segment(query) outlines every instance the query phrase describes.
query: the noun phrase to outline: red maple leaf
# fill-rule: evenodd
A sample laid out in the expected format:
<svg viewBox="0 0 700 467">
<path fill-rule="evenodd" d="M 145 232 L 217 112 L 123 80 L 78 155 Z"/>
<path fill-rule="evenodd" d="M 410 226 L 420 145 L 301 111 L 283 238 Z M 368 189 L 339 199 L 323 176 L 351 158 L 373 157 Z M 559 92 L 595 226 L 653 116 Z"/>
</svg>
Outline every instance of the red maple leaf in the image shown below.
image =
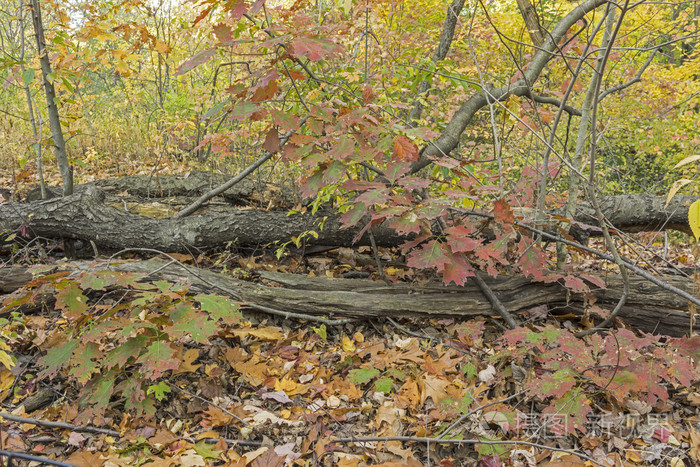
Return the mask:
<svg viewBox="0 0 700 467">
<path fill-rule="evenodd" d="M 408 137 L 399 135 L 394 138 L 393 143 L 393 147 L 394 159 L 400 161 L 407 161 L 412 162 L 418 160 L 419 157 L 418 148 Z"/>
</svg>

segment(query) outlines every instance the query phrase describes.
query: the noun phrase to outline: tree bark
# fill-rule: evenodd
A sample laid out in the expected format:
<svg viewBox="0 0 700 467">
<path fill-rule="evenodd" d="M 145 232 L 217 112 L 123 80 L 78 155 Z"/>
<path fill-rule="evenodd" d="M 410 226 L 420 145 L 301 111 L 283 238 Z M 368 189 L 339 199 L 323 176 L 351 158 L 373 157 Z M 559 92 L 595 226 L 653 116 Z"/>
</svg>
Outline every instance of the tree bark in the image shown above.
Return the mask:
<svg viewBox="0 0 700 467">
<path fill-rule="evenodd" d="M 530 37 L 536 47 L 541 47 L 544 42 L 545 33 L 540 25 L 536 10 L 529 0 L 517 0 L 518 6 L 528 31 Z"/>
<path fill-rule="evenodd" d="M 143 217 L 105 203 L 105 194 L 93 186 L 87 186 L 72 196 L 22 204 L 0 205 L 0 232 L 7 232 L 0 238 L 2 242 L 13 232 L 23 231 L 32 237 L 92 240 L 97 246 L 111 249 L 134 248 L 151 248 L 169 252 L 189 252 L 193 249 L 214 247 L 232 242 L 236 246 L 261 246 L 286 243 L 305 232 L 314 231 L 319 237 L 307 236 L 307 245 L 350 246 L 360 227 L 342 229 L 339 215 L 330 211 L 313 215 L 307 213 L 288 215 L 287 210 L 268 211 L 217 206 L 216 212 L 210 212 L 181 219 Z M 688 205 L 697 198 L 690 196 L 676 196 L 665 209 L 665 198 L 648 195 L 638 194 L 609 197 L 601 200 L 601 207 L 608 221 L 618 230 L 629 232 L 654 231 L 671 229 L 690 233 L 687 221 Z M 600 235 L 593 208 L 586 203 L 580 203 L 574 226 L 583 237 Z M 377 244 L 384 246 L 398 246 L 405 240 L 385 224 L 373 228 Z M 357 244 L 366 245 L 370 244 L 368 236 L 364 235 Z M 553 211 L 552 215 L 561 215 L 561 211 Z M 475 221 L 482 222 L 483 218 L 475 217 Z"/>
<path fill-rule="evenodd" d="M 195 270 L 196 275 L 160 258 L 154 258 L 147 261 L 125 262 L 108 265 L 78 264 L 82 271 L 107 269 L 126 272 L 153 273 L 152 277 L 172 281 L 189 280 L 196 291 L 226 294 L 248 304 L 253 310 L 256 305 L 305 315 L 365 318 L 400 317 L 445 317 L 464 318 L 482 316 L 492 316 L 499 319 L 478 287 L 470 282 L 463 287 L 443 285 L 437 282 L 422 286 L 400 283 L 388 286 L 384 283 L 358 279 L 312 278 L 307 276 L 261 271 L 260 276 L 273 285 L 265 285 L 238 280 L 212 271 Z M 500 276 L 496 278 L 481 276 L 508 312 L 521 318 L 547 311 L 563 321 L 581 315 L 584 310 L 584 295 L 574 293 L 559 284 L 533 283 L 521 276 Z M 641 278 L 633 277 L 630 281 L 630 295 L 619 316 L 636 329 L 673 336 L 682 336 L 689 332 L 690 316 L 687 312 L 687 301 Z M 604 276 L 607 289 L 592 288 L 591 292 L 601 308 L 611 309 L 619 299 L 622 281 L 618 275 Z M 0 270 L 0 291 L 9 292 L 33 277 L 22 266 Z M 694 289 L 692 278 L 665 277 L 664 281 L 686 291 Z"/>
</svg>

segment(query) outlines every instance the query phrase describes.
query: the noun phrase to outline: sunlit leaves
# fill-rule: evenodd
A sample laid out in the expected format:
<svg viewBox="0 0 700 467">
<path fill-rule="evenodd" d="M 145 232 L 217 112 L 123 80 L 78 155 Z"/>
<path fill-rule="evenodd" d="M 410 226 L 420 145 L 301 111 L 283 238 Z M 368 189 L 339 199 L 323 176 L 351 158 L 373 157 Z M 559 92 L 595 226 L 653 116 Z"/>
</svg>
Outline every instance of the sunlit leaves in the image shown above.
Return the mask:
<svg viewBox="0 0 700 467">
<path fill-rule="evenodd" d="M 208 61 L 214 56 L 216 50 L 215 48 L 211 48 L 205 50 L 198 53 L 190 59 L 182 63 L 177 69 L 174 74 L 175 76 L 180 75 L 186 73 Z"/>
<path fill-rule="evenodd" d="M 306 58 L 314 62 L 321 60 L 330 56 L 334 56 L 339 54 L 343 51 L 339 46 L 330 40 L 319 37 L 313 37 L 307 36 L 294 38 L 290 43 L 290 51 L 295 57 Z"/>
<path fill-rule="evenodd" d="M 690 205 L 688 212 L 688 221 L 696 241 L 700 241 L 700 200 L 697 200 Z"/>
</svg>

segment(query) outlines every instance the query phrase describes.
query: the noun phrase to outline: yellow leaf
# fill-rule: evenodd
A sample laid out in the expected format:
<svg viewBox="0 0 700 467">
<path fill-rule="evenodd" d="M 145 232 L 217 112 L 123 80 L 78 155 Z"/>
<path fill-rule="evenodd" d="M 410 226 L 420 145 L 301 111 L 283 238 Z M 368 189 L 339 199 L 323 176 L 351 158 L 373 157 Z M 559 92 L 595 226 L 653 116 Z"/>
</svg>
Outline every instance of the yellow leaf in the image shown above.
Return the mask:
<svg viewBox="0 0 700 467">
<path fill-rule="evenodd" d="M 700 240 L 700 200 L 697 200 L 690 205 L 688 213 L 688 218 L 689 224 L 694 235 L 696 239 L 696 241 Z"/>
<path fill-rule="evenodd" d="M 272 341 L 284 339 L 285 335 L 279 328 L 269 327 L 254 328 L 236 329 L 231 330 L 231 333 L 235 336 L 241 338 L 251 336 L 264 340 Z"/>
<path fill-rule="evenodd" d="M 352 352 L 356 351 L 356 346 L 355 346 L 353 341 L 349 337 L 344 335 L 342 341 L 342 347 L 345 352 Z"/>
<path fill-rule="evenodd" d="M 12 357 L 6 352 L 2 350 L 0 350 L 0 363 L 2 363 L 8 370 L 13 368 L 15 364 L 12 359 Z"/>
<path fill-rule="evenodd" d="M 673 197 L 682 187 L 692 182 L 692 180 L 686 179 L 680 179 L 675 181 L 670 190 L 666 200 L 665 207 L 667 207 Z"/>
<path fill-rule="evenodd" d="M 700 154 L 696 155 L 694 155 L 686 157 L 675 165 L 674 168 L 677 168 L 687 164 L 695 161 L 700 160 Z"/>
<path fill-rule="evenodd" d="M 361 343 L 363 343 L 365 340 L 364 336 L 358 331 L 353 334 L 353 337 L 354 341 Z"/>
<path fill-rule="evenodd" d="M 155 42 L 154 48 L 157 52 L 162 53 L 168 53 L 172 50 L 170 46 L 169 46 L 164 42 L 160 40 L 157 39 Z"/>
<path fill-rule="evenodd" d="M 275 391 L 283 391 L 287 393 L 293 392 L 297 387 L 297 383 L 285 376 L 282 379 L 275 382 Z"/>
</svg>

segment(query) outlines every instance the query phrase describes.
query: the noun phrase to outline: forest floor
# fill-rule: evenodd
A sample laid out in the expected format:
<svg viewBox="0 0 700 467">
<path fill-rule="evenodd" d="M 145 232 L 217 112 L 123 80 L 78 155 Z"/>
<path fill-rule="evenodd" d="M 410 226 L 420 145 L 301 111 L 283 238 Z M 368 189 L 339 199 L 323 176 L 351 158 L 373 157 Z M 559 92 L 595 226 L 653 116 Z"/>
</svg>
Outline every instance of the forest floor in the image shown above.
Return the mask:
<svg viewBox="0 0 700 467">
<path fill-rule="evenodd" d="M 545 307 L 533 307 L 524 326 L 507 332 L 497 319 L 369 319 L 316 321 L 280 317 L 262 312 L 241 312 L 234 300 L 204 296 L 188 283 L 170 283 L 135 274 L 109 274 L 109 261 L 139 261 L 143 255 L 134 253 L 82 262 L 62 260 L 61 244 L 48 241 L 2 251 L 1 268 L 28 266 L 36 278 L 0 297 L 0 398 L 3 402 L 0 449 L 49 458 L 76 466 L 332 465 L 551 466 L 600 465 L 698 465 L 700 461 L 700 368 L 700 339 L 651 335 L 624 328 L 580 338 L 575 333 L 591 324 L 574 315 L 553 317 Z M 170 255 L 183 264 L 216 271 L 245 281 L 264 282 L 257 271 L 276 271 L 323 277 L 359 277 L 380 281 L 370 248 L 337 248 L 310 255 L 291 250 L 218 250 L 197 256 Z M 636 235 L 621 248 L 647 266 L 675 265 L 684 269 L 694 262 L 692 252 L 674 237 L 666 248 L 659 237 Z M 434 278 L 403 265 L 396 250 L 380 249 L 389 282 L 426 283 Z M 569 267 L 600 273 L 614 268 L 584 254 L 575 254 Z M 33 174 L 16 172 L 13 180 L 0 179 L 2 185 L 21 183 Z"/>
</svg>

